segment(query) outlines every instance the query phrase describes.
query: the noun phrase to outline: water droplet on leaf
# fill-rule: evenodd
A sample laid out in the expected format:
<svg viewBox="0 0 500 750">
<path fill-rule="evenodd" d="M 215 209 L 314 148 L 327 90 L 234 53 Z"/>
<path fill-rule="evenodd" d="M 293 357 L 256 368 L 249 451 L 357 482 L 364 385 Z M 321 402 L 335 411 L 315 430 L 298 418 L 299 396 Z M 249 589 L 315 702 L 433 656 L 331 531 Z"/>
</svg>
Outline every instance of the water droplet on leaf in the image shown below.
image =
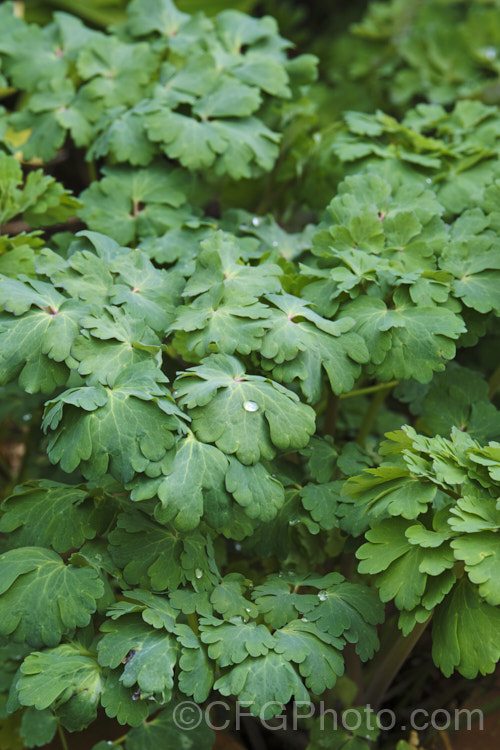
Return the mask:
<svg viewBox="0 0 500 750">
<path fill-rule="evenodd" d="M 236 551 L 241 551 L 242 547 L 243 546 L 239 543 L 236 543 L 235 542 L 234 547 Z"/>
<path fill-rule="evenodd" d="M 326 601 L 328 598 L 328 592 L 324 590 L 320 590 L 322 591 L 319 591 L 317 596 L 320 601 Z"/>
<path fill-rule="evenodd" d="M 249 412 L 256 412 L 259 408 L 257 403 L 253 401 L 249 400 L 244 402 L 244 409 Z"/>
<path fill-rule="evenodd" d="M 252 220 L 252 225 L 256 227 L 260 225 L 260 219 L 257 217 L 253 217 Z"/>
<path fill-rule="evenodd" d="M 197 568 L 195 571 L 195 578 L 197 579 L 201 579 L 203 576 L 203 572 L 201 569 Z"/>
</svg>

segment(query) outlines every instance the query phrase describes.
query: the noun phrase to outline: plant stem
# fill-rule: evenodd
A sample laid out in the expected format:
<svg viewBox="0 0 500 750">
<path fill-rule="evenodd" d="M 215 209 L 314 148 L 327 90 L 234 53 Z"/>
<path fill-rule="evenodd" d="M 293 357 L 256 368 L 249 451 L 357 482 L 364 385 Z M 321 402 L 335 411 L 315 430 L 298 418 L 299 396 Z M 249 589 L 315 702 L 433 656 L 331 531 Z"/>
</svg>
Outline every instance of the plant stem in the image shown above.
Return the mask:
<svg viewBox="0 0 500 750">
<path fill-rule="evenodd" d="M 494 397 L 497 391 L 500 387 L 500 364 L 495 370 L 491 376 L 489 380 L 489 391 L 488 396 L 490 400 Z"/>
<path fill-rule="evenodd" d="M 328 398 L 325 413 L 325 434 L 330 435 L 334 440 L 335 438 L 336 426 L 337 422 L 339 401 L 339 397 L 330 392 Z"/>
<path fill-rule="evenodd" d="M 380 383 L 364 388 L 357 389 L 341 395 L 338 398 L 343 399 L 360 396 L 369 394 L 383 390 L 395 387 L 400 382 L 397 380 L 394 380 L 383 383 Z"/>
<path fill-rule="evenodd" d="M 98 179 L 96 163 L 93 159 L 89 161 L 88 160 L 87 164 L 89 180 L 90 182 L 94 182 Z"/>
<path fill-rule="evenodd" d="M 198 635 L 199 629 L 198 619 L 196 613 L 192 613 L 187 615 L 188 624 L 196 635 Z"/>
<path fill-rule="evenodd" d="M 114 740 L 113 741 L 113 745 L 119 745 L 125 742 L 128 736 L 128 734 L 125 734 Z"/>
<path fill-rule="evenodd" d="M 356 441 L 359 445 L 363 446 L 371 431 L 379 410 L 387 396 L 394 386 L 392 383 L 384 383 L 382 388 L 376 390 L 375 394 L 365 415 L 358 434 Z"/>
<path fill-rule="evenodd" d="M 20 0 L 14 0 L 13 5 L 13 13 L 14 17 L 19 18 L 24 18 L 25 10 L 25 3 Z"/>
<path fill-rule="evenodd" d="M 63 750 L 69 750 L 66 738 L 62 726 L 58 722 L 57 729 L 58 733 Z"/>
<path fill-rule="evenodd" d="M 417 623 L 411 633 L 407 636 L 397 635 L 395 641 L 393 638 L 387 640 L 392 644 L 387 651 L 381 651 L 377 656 L 376 663 L 380 662 L 380 666 L 375 672 L 365 693 L 363 702 L 370 705 L 374 710 L 378 710 L 389 687 L 430 622 L 432 615 L 423 623 Z"/>
<path fill-rule="evenodd" d="M 345 670 L 345 675 L 356 685 L 357 689 L 356 695 L 354 699 L 354 705 L 362 702 L 363 692 L 363 671 L 361 659 L 357 653 L 356 653 L 354 644 L 348 643 L 345 647 L 343 652 L 344 656 Z"/>
</svg>

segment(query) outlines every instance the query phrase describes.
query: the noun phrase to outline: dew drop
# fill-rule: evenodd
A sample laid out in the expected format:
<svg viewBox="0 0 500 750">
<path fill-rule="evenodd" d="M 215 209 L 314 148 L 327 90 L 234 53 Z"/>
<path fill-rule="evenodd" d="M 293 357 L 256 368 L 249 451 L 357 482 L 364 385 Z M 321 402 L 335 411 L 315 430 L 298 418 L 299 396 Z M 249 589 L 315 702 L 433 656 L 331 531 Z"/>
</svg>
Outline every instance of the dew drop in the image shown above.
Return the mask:
<svg viewBox="0 0 500 750">
<path fill-rule="evenodd" d="M 277 241 L 273 241 L 272 244 L 273 247 L 278 247 L 278 243 Z"/>
<path fill-rule="evenodd" d="M 432 183 L 432 179 L 430 178 L 426 178 L 426 182 L 427 184 L 431 184 Z"/>
<path fill-rule="evenodd" d="M 203 576 L 203 572 L 201 569 L 197 568 L 195 571 L 195 578 L 197 579 L 201 579 Z"/>
<path fill-rule="evenodd" d="M 307 622 L 305 623 L 309 622 L 307 618 L 306 617 L 302 617 L 302 622 Z"/>
<path fill-rule="evenodd" d="M 250 608 L 245 608 L 245 610 L 248 614 L 252 611 L 251 610 Z"/>
<path fill-rule="evenodd" d="M 260 219 L 257 217 L 253 217 L 252 220 L 252 225 L 256 227 L 260 225 Z"/>
<path fill-rule="evenodd" d="M 495 48 L 491 46 L 490 46 L 483 49 L 483 54 L 486 59 L 490 60 L 494 60 L 497 56 L 497 52 Z"/>
<path fill-rule="evenodd" d="M 32 418 L 32 414 L 28 413 L 27 413 L 22 416 L 23 421 L 28 421 Z"/>
<path fill-rule="evenodd" d="M 244 409 L 248 412 L 256 412 L 259 408 L 257 403 L 253 401 L 249 400 L 244 402 Z"/>
<path fill-rule="evenodd" d="M 239 543 L 235 543 L 234 546 L 235 550 L 239 552 L 242 548 L 242 545 Z"/>
<path fill-rule="evenodd" d="M 327 591 L 323 590 L 322 590 L 320 591 L 319 591 L 317 596 L 320 601 L 325 601 L 328 599 L 328 595 Z"/>
<path fill-rule="evenodd" d="M 289 525 L 292 526 L 294 526 L 298 524 L 299 523 L 299 519 L 292 519 L 289 521 Z"/>
</svg>

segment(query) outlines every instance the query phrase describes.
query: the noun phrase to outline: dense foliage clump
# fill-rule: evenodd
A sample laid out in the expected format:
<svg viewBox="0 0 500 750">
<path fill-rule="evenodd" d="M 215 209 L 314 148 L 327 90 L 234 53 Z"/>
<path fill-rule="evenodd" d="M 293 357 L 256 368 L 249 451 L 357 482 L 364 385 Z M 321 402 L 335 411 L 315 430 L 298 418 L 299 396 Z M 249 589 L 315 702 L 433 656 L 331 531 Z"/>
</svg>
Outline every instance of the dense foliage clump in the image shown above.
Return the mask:
<svg viewBox="0 0 500 750">
<path fill-rule="evenodd" d="M 3 503 L 0 518 L 0 744 L 3 750 L 40 747 L 97 723 L 102 739 L 93 750 L 113 744 L 133 750 L 212 747 L 215 735 L 206 722 L 189 732 L 174 720 L 179 700 L 235 702 L 268 721 L 292 702 L 341 708 L 381 704 L 406 658 L 413 653 L 422 680 L 443 681 L 453 704 L 466 700 L 468 682 L 479 676 L 485 693 L 500 656 L 500 417 L 497 405 L 500 296 L 500 144 L 498 2 L 479 2 L 375 3 L 321 55 L 330 29 L 312 39 L 300 28 L 306 10 L 298 4 L 283 20 L 299 47 L 283 38 L 272 15 L 250 16 L 228 3 L 206 3 L 208 15 L 164 0 L 132 0 L 107 31 L 98 29 L 104 10 L 81 11 L 92 26 L 60 10 L 43 26 L 20 16 L 18 2 L 0 7 L 0 446 Z M 323 729 L 311 718 L 298 727 L 305 748 L 417 747 L 409 731 Z M 409 713 L 422 696 L 409 693 L 398 705 Z M 333 5 L 329 22 L 345 15 Z"/>
</svg>

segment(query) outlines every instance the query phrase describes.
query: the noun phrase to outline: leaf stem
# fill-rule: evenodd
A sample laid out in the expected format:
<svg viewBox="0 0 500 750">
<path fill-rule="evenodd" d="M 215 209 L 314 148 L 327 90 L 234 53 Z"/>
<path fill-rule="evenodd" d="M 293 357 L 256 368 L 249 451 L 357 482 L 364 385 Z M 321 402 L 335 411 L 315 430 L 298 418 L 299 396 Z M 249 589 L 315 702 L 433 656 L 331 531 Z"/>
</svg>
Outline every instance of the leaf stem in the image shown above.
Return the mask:
<svg viewBox="0 0 500 750">
<path fill-rule="evenodd" d="M 14 17 L 18 18 L 23 19 L 25 14 L 25 3 L 21 0 L 14 0 L 13 5 L 13 13 Z"/>
<path fill-rule="evenodd" d="M 360 396 L 369 394 L 383 390 L 395 387 L 400 382 L 397 380 L 394 380 L 383 383 L 380 383 L 364 388 L 357 389 L 341 395 L 338 398 L 343 399 Z"/>
<path fill-rule="evenodd" d="M 384 383 L 382 388 L 377 389 L 373 398 L 366 412 L 357 437 L 356 441 L 359 445 L 363 446 L 371 431 L 379 411 L 386 398 L 394 386 L 392 383 Z"/>
<path fill-rule="evenodd" d="M 96 163 L 92 158 L 87 164 L 89 180 L 90 182 L 94 182 L 98 179 Z"/>
<path fill-rule="evenodd" d="M 491 376 L 489 380 L 489 391 L 488 396 L 490 400 L 494 397 L 497 391 L 500 387 L 500 366 L 499 364 Z"/>
<path fill-rule="evenodd" d="M 199 631 L 199 627 L 198 620 L 197 616 L 195 612 L 192 613 L 187 615 L 188 624 L 196 635 L 198 635 Z"/>
<path fill-rule="evenodd" d="M 63 750 L 69 750 L 66 738 L 62 726 L 58 722 L 57 727 L 57 729 L 61 744 Z"/>
<path fill-rule="evenodd" d="M 335 438 L 336 428 L 338 415 L 339 397 L 334 394 L 330 391 L 327 402 L 325 413 L 325 434 L 330 435 L 334 440 Z"/>
<path fill-rule="evenodd" d="M 371 706 L 374 710 L 378 710 L 384 699 L 386 692 L 406 660 L 432 619 L 432 615 L 423 623 L 417 623 L 414 628 L 408 636 L 396 635 L 396 637 L 387 638 L 387 642 L 390 644 L 388 650 L 381 650 L 373 664 L 381 663 L 372 677 L 363 697 L 363 702 Z M 395 621 L 392 625 L 396 628 Z"/>
<path fill-rule="evenodd" d="M 126 740 L 128 736 L 128 734 L 124 734 L 117 738 L 118 739 L 113 740 L 113 745 L 118 745 L 123 744 Z"/>
</svg>

